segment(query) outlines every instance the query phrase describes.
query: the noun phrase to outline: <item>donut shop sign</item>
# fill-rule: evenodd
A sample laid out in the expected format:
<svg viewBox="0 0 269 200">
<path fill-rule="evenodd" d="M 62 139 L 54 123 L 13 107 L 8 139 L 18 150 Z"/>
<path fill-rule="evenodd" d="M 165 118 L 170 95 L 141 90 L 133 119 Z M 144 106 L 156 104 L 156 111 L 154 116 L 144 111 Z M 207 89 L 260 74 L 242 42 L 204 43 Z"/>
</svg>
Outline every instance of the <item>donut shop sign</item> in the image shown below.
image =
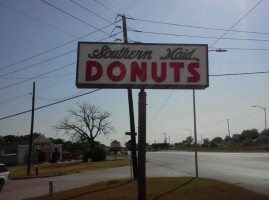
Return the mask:
<svg viewBox="0 0 269 200">
<path fill-rule="evenodd" d="M 200 44 L 196 45 L 184 44 L 130 44 L 108 43 L 100 43 L 78 42 L 78 49 L 77 70 L 76 79 L 76 84 L 78 88 L 126 88 L 149 89 L 204 89 L 209 86 L 208 79 L 208 46 Z"/>
</svg>

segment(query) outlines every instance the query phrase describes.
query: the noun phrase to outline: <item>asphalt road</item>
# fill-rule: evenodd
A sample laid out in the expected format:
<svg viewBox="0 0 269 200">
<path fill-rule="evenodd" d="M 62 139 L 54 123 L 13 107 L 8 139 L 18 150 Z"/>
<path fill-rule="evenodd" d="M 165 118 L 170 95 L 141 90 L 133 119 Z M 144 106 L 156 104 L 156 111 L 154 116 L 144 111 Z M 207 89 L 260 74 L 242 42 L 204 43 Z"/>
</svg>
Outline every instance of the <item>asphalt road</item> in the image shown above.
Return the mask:
<svg viewBox="0 0 269 200">
<path fill-rule="evenodd" d="M 203 153 L 198 153 L 198 173 L 199 177 L 209 178 L 216 179 L 235 184 L 249 189 L 257 192 L 265 194 L 269 197 L 269 153 L 205 153 L 201 152 Z M 178 173 L 178 176 L 183 173 L 189 176 L 195 176 L 195 162 L 194 153 L 190 152 L 151 152 L 147 154 L 147 158 L 149 165 L 154 166 L 161 166 L 163 171 L 162 173 L 161 169 L 158 173 L 162 174 L 163 173 L 169 174 L 170 171 L 172 176 L 176 176 L 175 173 Z"/>
<path fill-rule="evenodd" d="M 265 194 L 269 197 L 269 153 L 198 153 L 199 177 L 211 178 L 225 181 Z M 49 181 L 54 180 L 54 192 L 82 186 L 110 179 L 130 177 L 130 167 L 120 167 L 122 168 L 117 168 L 87 172 L 76 174 L 46 178 L 42 178 L 23 180 L 12 180 L 3 190 L 0 194 L 0 200 L 18 200 L 31 197 L 49 194 Z M 147 152 L 147 171 L 146 173 L 148 177 L 165 176 L 195 176 L 194 153 L 188 152 Z"/>
</svg>

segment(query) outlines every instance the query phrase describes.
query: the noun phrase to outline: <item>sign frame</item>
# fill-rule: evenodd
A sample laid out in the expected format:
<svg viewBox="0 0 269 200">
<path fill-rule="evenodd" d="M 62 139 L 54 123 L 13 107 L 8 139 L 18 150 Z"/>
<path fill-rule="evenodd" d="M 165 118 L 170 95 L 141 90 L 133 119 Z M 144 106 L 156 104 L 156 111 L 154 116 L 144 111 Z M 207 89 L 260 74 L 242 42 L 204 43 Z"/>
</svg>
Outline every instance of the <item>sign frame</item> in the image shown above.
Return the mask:
<svg viewBox="0 0 269 200">
<path fill-rule="evenodd" d="M 208 45 L 206 44 L 181 44 L 159 43 L 126 43 L 128 44 L 122 43 L 100 42 L 78 42 L 77 60 L 76 75 L 76 84 L 77 88 L 100 88 L 121 89 L 197 89 L 202 90 L 208 87 L 209 87 L 209 77 L 208 56 Z M 80 45 L 86 45 L 84 44 L 105 45 L 110 45 L 131 46 L 135 45 L 136 46 L 143 46 L 147 45 L 156 46 L 168 46 L 175 47 L 179 46 L 196 47 L 204 47 L 206 52 L 205 53 L 206 58 L 205 59 L 205 65 L 206 65 L 203 70 L 206 70 L 206 84 L 173 84 L 157 84 L 159 83 L 153 84 L 142 83 L 136 84 L 137 83 L 127 84 L 115 84 L 111 83 L 111 84 L 104 83 L 100 84 L 100 83 L 97 84 L 92 82 L 90 83 L 80 83 L 79 80 L 79 67 L 81 63 L 80 62 L 80 56 L 81 52 Z M 177 60 L 172 61 L 176 63 Z M 177 61 L 180 62 L 180 60 Z"/>
</svg>

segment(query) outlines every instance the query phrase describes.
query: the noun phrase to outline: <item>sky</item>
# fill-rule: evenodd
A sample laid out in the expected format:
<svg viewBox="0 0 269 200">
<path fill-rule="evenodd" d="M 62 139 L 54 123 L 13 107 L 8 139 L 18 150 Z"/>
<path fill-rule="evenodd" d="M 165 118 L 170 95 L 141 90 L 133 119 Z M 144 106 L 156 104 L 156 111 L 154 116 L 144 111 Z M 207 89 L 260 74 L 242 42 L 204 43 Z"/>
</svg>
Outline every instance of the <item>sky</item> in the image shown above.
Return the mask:
<svg viewBox="0 0 269 200">
<path fill-rule="evenodd" d="M 118 14 L 127 16 L 128 42 L 180 44 L 207 44 L 209 48 L 208 58 L 209 64 L 209 87 L 203 90 L 196 90 L 196 105 L 198 142 L 205 138 L 213 139 L 218 136 L 224 138 L 228 133 L 228 120 L 231 136 L 247 129 L 257 129 L 261 132 L 265 127 L 265 119 L 264 110 L 253 105 L 269 108 L 269 65 L 269 0 L 229 0 L 223 1 L 217 0 L 171 0 L 167 1 L 153 0 L 116 0 L 112 1 L 96 0 L 61 0 L 57 1 L 47 0 L 0 0 L 0 118 L 30 110 L 32 105 L 32 94 L 33 82 L 36 82 L 36 97 L 35 106 L 39 107 L 95 90 L 96 89 L 77 89 L 75 83 L 78 41 L 99 42 L 122 42 L 122 22 Z M 193 90 L 147 89 L 147 142 L 151 144 L 155 142 L 164 142 L 165 134 L 169 143 L 180 142 L 194 133 L 193 116 Z M 66 135 L 57 132 L 54 127 L 67 115 L 67 111 L 76 107 L 78 103 L 87 102 L 111 113 L 110 121 L 116 130 L 107 137 L 99 136 L 97 140 L 107 145 L 113 140 L 119 140 L 122 145 L 131 138 L 124 133 L 130 131 L 127 89 L 103 89 L 87 95 L 44 108 L 35 111 L 34 132 L 41 132 L 47 137 L 69 139 Z M 31 112 L 24 114 L 0 120 L 0 135 L 23 135 L 30 134 L 31 122 Z M 138 89 L 133 89 L 133 95 L 136 130 L 138 123 Z M 229 50 L 226 52 L 219 52 L 213 51 L 219 48 Z"/>
</svg>

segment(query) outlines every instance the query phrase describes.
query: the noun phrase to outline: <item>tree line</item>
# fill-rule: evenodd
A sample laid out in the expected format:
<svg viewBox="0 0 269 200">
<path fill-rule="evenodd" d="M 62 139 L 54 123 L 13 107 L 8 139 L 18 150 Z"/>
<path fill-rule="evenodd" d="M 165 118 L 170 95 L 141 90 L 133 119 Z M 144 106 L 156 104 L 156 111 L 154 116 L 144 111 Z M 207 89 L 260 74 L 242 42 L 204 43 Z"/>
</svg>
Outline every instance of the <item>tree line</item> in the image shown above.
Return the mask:
<svg viewBox="0 0 269 200">
<path fill-rule="evenodd" d="M 208 138 L 204 138 L 202 144 L 199 144 L 199 148 L 215 149 L 220 148 L 218 149 L 225 148 L 232 148 L 249 147 L 256 147 L 256 149 L 261 148 L 263 148 L 260 150 L 269 150 L 268 143 L 269 145 L 269 129 L 265 129 L 259 133 L 260 132 L 256 129 L 251 129 L 247 130 L 243 130 L 241 134 L 233 134 L 231 137 L 228 135 L 223 138 L 219 136 L 215 137 L 211 140 Z M 186 139 L 179 143 L 175 143 L 175 146 L 179 148 L 186 148 L 193 147 L 194 141 L 193 137 L 190 136 L 186 138 Z"/>
</svg>

